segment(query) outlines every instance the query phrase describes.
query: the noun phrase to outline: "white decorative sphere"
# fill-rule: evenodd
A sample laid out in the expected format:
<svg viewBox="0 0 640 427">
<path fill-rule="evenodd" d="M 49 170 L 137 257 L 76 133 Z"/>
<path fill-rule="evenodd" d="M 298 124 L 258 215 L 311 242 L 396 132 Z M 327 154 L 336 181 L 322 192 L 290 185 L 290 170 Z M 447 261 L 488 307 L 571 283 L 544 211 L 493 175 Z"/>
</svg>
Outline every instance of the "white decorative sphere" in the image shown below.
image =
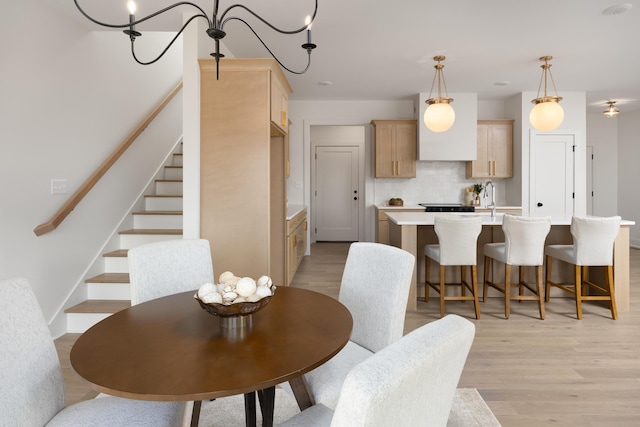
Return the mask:
<svg viewBox="0 0 640 427">
<path fill-rule="evenodd" d="M 258 286 L 255 293 L 261 297 L 259 298 L 261 298 L 273 295 L 272 294 L 272 292 L 270 288 L 266 286 Z"/>
<path fill-rule="evenodd" d="M 252 278 L 248 277 L 243 277 L 237 282 L 235 290 L 237 294 L 243 297 L 247 297 L 255 293 L 257 287 L 256 283 Z"/>
<path fill-rule="evenodd" d="M 217 292 L 218 291 L 217 286 L 211 283 L 207 283 L 203 285 L 198 289 L 198 298 L 202 299 L 204 295 L 205 295 L 212 292 Z"/>
<path fill-rule="evenodd" d="M 230 271 L 226 271 L 219 275 L 219 283 L 225 283 L 231 279 L 232 279 L 236 276 Z"/>
<path fill-rule="evenodd" d="M 271 278 L 269 276 L 263 275 L 257 281 L 257 286 L 271 286 L 272 282 Z"/>
<path fill-rule="evenodd" d="M 213 291 L 203 295 L 204 296 L 199 296 L 201 301 L 207 304 L 215 303 L 222 304 L 223 300 L 221 295 L 217 292 Z"/>
<path fill-rule="evenodd" d="M 455 121 L 455 112 L 451 105 L 447 103 L 435 103 L 428 106 L 424 114 L 424 122 L 427 128 L 434 132 L 444 132 L 451 128 Z"/>
<path fill-rule="evenodd" d="M 536 129 L 542 131 L 550 131 L 556 129 L 564 121 L 564 111 L 558 102 L 552 101 L 548 101 L 544 102 L 540 102 L 534 106 L 530 113 L 530 121 L 532 126 Z"/>
</svg>

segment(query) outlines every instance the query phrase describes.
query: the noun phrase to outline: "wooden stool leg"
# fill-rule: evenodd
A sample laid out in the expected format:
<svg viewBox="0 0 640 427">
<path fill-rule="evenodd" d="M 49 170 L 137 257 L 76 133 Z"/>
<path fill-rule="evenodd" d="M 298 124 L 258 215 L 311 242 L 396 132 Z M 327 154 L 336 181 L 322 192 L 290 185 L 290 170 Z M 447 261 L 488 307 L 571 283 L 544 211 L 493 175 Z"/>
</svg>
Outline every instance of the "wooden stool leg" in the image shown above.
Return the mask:
<svg viewBox="0 0 640 427">
<path fill-rule="evenodd" d="M 488 283 L 490 274 L 491 260 L 489 257 L 485 256 L 484 259 L 484 274 L 483 295 L 483 302 L 486 302 L 486 299 L 488 291 Z"/>
<path fill-rule="evenodd" d="M 618 317 L 617 315 L 617 311 L 615 299 L 614 277 L 613 276 L 613 266 L 607 266 L 606 278 L 607 286 L 609 290 L 612 316 L 615 321 Z"/>
<path fill-rule="evenodd" d="M 474 307 L 475 311 L 476 319 L 480 319 L 480 313 L 478 295 L 477 296 L 478 291 L 477 284 L 477 268 L 476 264 L 471 266 L 471 271 L 472 289 L 474 300 Z"/>
<path fill-rule="evenodd" d="M 541 319 L 544 320 L 545 318 L 544 297 L 543 290 L 544 292 L 543 275 L 543 266 L 539 265 L 540 266 L 535 266 L 536 274 L 537 291 L 539 310 Z"/>
<path fill-rule="evenodd" d="M 440 265 L 440 311 L 441 317 L 444 317 L 445 313 L 445 266 Z"/>
<path fill-rule="evenodd" d="M 549 255 L 546 258 L 546 277 L 545 298 L 545 302 L 549 302 L 550 292 L 550 287 L 551 287 L 550 283 L 552 271 L 552 259 Z"/>
<path fill-rule="evenodd" d="M 511 265 L 505 263 L 505 316 L 508 320 L 510 314 L 511 287 L 510 279 L 511 273 Z"/>
<path fill-rule="evenodd" d="M 582 318 L 582 275 L 581 277 L 582 270 L 582 266 L 574 266 L 575 286 L 576 310 L 578 319 L 581 320 Z"/>
</svg>

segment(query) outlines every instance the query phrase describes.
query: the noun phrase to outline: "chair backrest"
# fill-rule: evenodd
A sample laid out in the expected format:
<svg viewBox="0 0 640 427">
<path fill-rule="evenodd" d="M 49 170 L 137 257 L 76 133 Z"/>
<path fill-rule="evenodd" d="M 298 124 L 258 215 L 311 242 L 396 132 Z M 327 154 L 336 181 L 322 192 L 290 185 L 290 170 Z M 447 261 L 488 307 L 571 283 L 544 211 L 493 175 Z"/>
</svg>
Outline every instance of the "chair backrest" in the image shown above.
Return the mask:
<svg viewBox="0 0 640 427">
<path fill-rule="evenodd" d="M 434 218 L 434 228 L 437 235 L 440 249 L 440 265 L 476 265 L 477 261 L 477 239 L 482 229 L 482 218 L 477 216 L 447 215 L 449 216 L 438 216 Z"/>
<path fill-rule="evenodd" d="M 339 293 L 339 301 L 349 309 L 353 318 L 351 341 L 374 352 L 383 348 L 402 337 L 408 296 L 415 264 L 415 257 L 407 252 L 395 247 L 378 243 L 359 242 L 351 244 L 345 265 Z"/>
<path fill-rule="evenodd" d="M 449 315 L 421 327 L 357 365 L 347 374 L 331 423 L 332 427 L 349 427 L 428 426 L 433 427 L 446 426 L 457 386 L 475 334 L 475 327 L 473 323 L 456 315 Z"/>
<path fill-rule="evenodd" d="M 546 238 L 551 228 L 551 217 L 528 217 L 505 214 L 503 220 L 503 229 L 505 236 L 505 255 L 507 263 L 513 265 L 528 266 L 534 266 L 543 265 L 544 259 L 544 250 Z"/>
<path fill-rule="evenodd" d="M 621 216 L 605 217 L 579 217 L 573 216 L 571 224 L 571 232 L 574 242 L 574 258 L 577 265 L 605 266 L 613 264 L 613 249 L 614 243 L 619 231 L 621 219 Z"/>
<path fill-rule="evenodd" d="M 26 279 L 16 278 L 0 282 L 0 424 L 18 426 L 43 426 L 61 410 L 65 407 L 65 394 L 63 377 L 55 347 L 46 322 L 36 298 Z"/>
<path fill-rule="evenodd" d="M 131 301 L 133 305 L 153 299 L 190 290 L 196 290 L 205 283 L 213 283 L 214 277 L 209 240 L 201 239 L 178 239 L 173 240 L 151 243 L 135 247 L 128 251 L 129 272 L 131 288 Z"/>
</svg>

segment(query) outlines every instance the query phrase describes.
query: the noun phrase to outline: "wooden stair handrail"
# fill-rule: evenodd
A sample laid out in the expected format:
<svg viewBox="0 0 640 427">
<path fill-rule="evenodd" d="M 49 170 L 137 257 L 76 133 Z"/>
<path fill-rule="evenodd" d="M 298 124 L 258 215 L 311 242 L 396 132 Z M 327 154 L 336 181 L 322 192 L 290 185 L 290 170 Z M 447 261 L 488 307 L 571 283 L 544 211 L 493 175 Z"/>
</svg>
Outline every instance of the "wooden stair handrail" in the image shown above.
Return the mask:
<svg viewBox="0 0 640 427">
<path fill-rule="evenodd" d="M 40 236 L 56 229 L 63 221 L 74 209 L 84 197 L 104 175 L 154 119 L 182 88 L 184 82 L 180 81 L 178 84 L 154 109 L 119 145 L 111 154 L 82 185 L 73 194 L 48 221 L 37 226 L 34 230 L 35 236 Z"/>
</svg>

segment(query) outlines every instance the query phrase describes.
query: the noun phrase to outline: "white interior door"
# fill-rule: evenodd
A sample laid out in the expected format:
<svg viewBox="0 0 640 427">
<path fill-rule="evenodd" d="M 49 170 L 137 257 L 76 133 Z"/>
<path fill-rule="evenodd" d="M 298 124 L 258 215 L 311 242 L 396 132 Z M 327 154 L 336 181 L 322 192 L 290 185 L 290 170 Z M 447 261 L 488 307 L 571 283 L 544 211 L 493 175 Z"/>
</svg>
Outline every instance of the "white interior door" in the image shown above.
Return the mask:
<svg viewBox="0 0 640 427">
<path fill-rule="evenodd" d="M 531 151 L 531 170 L 530 209 L 533 216 L 550 216 L 555 219 L 561 219 L 570 218 L 574 212 L 574 153 L 575 135 L 569 134 L 536 134 L 532 136 Z"/>
<path fill-rule="evenodd" d="M 359 179 L 359 146 L 316 146 L 315 159 L 315 169 L 316 175 L 315 186 L 316 230 L 315 228 L 316 241 L 358 241 L 360 196 Z"/>
</svg>

